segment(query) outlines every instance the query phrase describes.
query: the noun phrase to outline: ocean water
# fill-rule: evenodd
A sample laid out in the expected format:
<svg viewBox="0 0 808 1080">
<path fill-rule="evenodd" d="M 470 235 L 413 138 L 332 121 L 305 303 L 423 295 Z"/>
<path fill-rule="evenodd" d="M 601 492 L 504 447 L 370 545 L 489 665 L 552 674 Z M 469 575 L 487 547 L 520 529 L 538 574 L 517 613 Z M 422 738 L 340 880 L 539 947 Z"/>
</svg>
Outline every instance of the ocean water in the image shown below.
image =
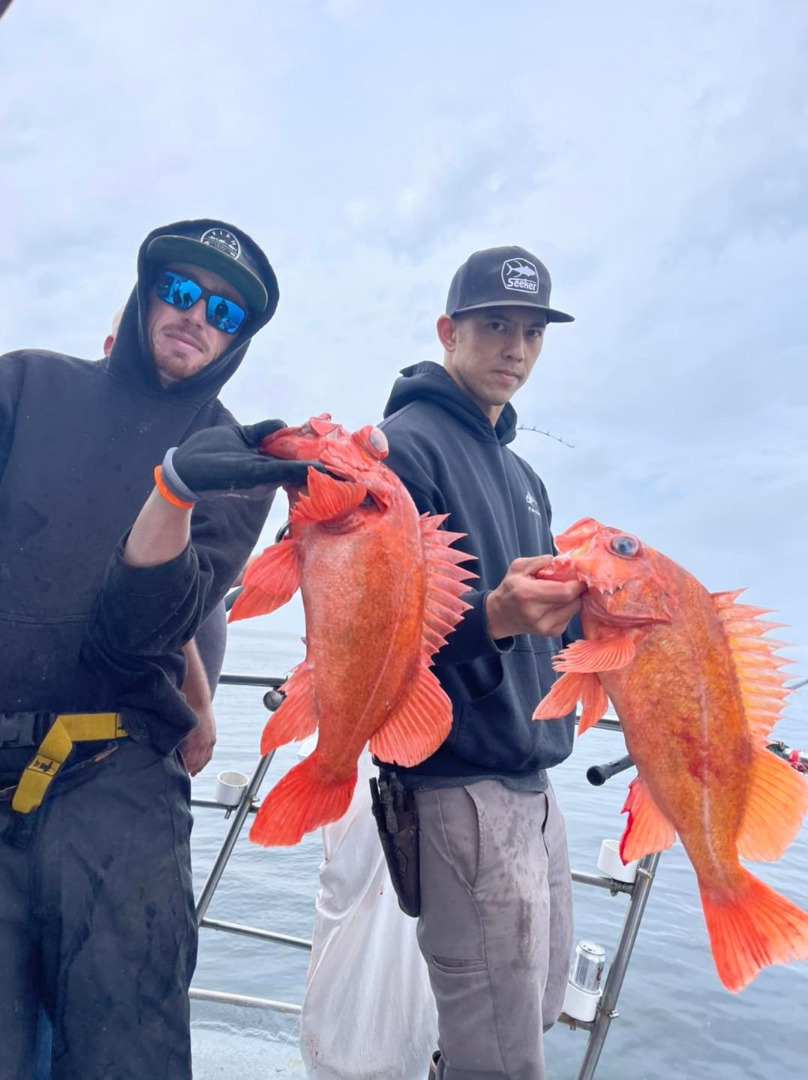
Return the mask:
<svg viewBox="0 0 808 1080">
<path fill-rule="evenodd" d="M 596 1073 L 599 1080 L 787 1080 L 808 1076 L 808 963 L 766 969 L 740 996 L 726 992 L 715 975 L 693 872 L 680 844 L 662 856 L 618 1005 L 619 1017 L 612 1025 Z M 247 843 L 245 829 L 207 913 L 211 916 L 310 939 L 321 849 L 319 834 L 309 835 L 293 849 L 261 849 Z M 194 1003 L 195 1080 L 260 1080 L 272 1076 L 305 1076 L 298 1049 L 296 1017 L 207 1003 Z M 625 751 L 621 736 L 595 729 L 578 740 L 572 757 L 553 771 L 553 784 L 566 817 L 572 866 L 593 873 L 602 839 L 620 837 L 624 820 L 620 812 L 631 771 L 596 789 L 584 776 L 588 766 L 613 759 Z M 301 1003 L 308 953 L 203 929 L 194 986 Z M 260 734 L 267 715 L 260 688 L 222 686 L 215 699 L 219 736 L 213 762 L 193 784 L 196 796 L 212 797 L 216 772 L 229 768 L 250 774 L 257 763 Z M 271 629 L 272 620 L 260 619 L 232 626 L 224 671 L 232 673 L 281 676 L 303 656 L 299 636 Z M 626 908 L 626 898 L 585 886 L 575 886 L 575 937 L 598 941 L 612 958 Z M 808 825 L 777 864 L 753 866 L 753 872 L 808 911 Z M 575 1080 L 586 1043 L 587 1034 L 558 1025 L 547 1035 L 547 1074 L 553 1080 Z M 193 849 L 197 893 L 202 886 L 228 826 L 221 811 L 196 809 Z M 808 690 L 796 693 L 775 735 L 794 747 L 808 748 Z M 299 758 L 295 746 L 278 750 L 264 787 L 267 791 Z"/>
</svg>

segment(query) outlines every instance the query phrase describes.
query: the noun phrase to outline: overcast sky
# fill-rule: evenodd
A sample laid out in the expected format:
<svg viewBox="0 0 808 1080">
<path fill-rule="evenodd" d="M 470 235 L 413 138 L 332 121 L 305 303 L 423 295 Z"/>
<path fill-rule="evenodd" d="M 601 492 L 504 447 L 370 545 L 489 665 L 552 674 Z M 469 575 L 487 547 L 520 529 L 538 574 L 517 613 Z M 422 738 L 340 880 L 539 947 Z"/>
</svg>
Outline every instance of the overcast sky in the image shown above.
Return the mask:
<svg viewBox="0 0 808 1080">
<path fill-rule="evenodd" d="M 325 409 L 352 429 L 379 418 L 397 369 L 421 359 L 441 360 L 433 330 L 453 271 L 473 249 L 506 243 L 525 245 L 551 268 L 554 304 L 577 315 L 575 324 L 550 327 L 540 363 L 515 401 L 521 422 L 562 436 L 574 449 L 527 431 L 514 444 L 549 485 L 557 531 L 586 515 L 633 532 L 692 570 L 711 591 L 750 585 L 749 600 L 777 610 L 797 648 L 795 676 L 808 674 L 808 301 L 808 6 L 801 0 L 701 0 L 508 4 L 358 0 L 146 0 L 124 5 L 101 0 L 16 0 L 0 25 L 0 205 L 2 209 L 0 351 L 37 346 L 97 358 L 111 316 L 132 287 L 137 246 L 151 228 L 182 217 L 220 216 L 244 228 L 265 248 L 280 278 L 281 306 L 222 397 L 240 420 L 280 416 L 292 423 Z"/>
</svg>

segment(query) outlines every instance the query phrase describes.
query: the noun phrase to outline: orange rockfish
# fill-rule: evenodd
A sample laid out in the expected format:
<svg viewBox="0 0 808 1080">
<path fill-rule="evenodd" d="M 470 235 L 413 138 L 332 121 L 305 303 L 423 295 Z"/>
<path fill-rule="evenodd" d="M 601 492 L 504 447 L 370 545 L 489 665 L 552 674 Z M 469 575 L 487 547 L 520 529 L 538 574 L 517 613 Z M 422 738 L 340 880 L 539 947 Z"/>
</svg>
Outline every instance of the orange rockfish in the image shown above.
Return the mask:
<svg viewBox="0 0 808 1080">
<path fill-rule="evenodd" d="M 709 594 L 690 573 L 631 535 L 584 518 L 555 539 L 560 554 L 539 576 L 583 580 L 589 588 L 581 600 L 585 640 L 575 642 L 558 655 L 554 666 L 564 673 L 538 707 L 533 719 L 560 717 L 582 701 L 581 733 L 603 716 L 609 697 L 621 721 L 627 747 L 638 770 L 623 810 L 629 814 L 620 849 L 624 863 L 669 847 L 678 834 L 696 872 L 718 978 L 732 991 L 739 991 L 766 965 L 808 958 L 808 915 L 743 869 L 738 859 L 776 861 L 794 838 L 808 809 L 808 783 L 786 763 L 765 748 L 787 693 L 779 668 L 789 662 L 774 655 L 780 644 L 761 636 L 777 625 L 758 620 L 766 611 L 736 603 L 739 592 Z"/>
<path fill-rule="evenodd" d="M 260 447 L 278 457 L 319 462 L 329 474 L 309 468 L 306 494 L 290 490 L 290 528 L 287 536 L 250 564 L 231 616 L 236 619 L 269 612 L 286 603 L 300 586 L 306 617 L 306 657 L 285 682 L 286 699 L 266 725 L 261 744 L 261 753 L 318 731 L 318 743 L 312 754 L 283 777 L 263 801 L 249 836 L 262 845 L 292 845 L 306 832 L 341 817 L 348 808 L 356 782 L 357 759 L 365 744 L 381 760 L 406 766 L 419 763 L 435 751 L 448 735 L 452 720 L 451 703 L 430 669 L 432 658 L 469 607 L 460 598 L 474 574 L 459 565 L 472 557 L 449 546 L 463 535 L 439 529 L 447 516 L 420 516 L 403 483 L 381 462 L 387 453 L 386 436 L 370 425 L 352 435 L 324 414 L 297 428 L 285 428 L 267 437 Z"/>
</svg>

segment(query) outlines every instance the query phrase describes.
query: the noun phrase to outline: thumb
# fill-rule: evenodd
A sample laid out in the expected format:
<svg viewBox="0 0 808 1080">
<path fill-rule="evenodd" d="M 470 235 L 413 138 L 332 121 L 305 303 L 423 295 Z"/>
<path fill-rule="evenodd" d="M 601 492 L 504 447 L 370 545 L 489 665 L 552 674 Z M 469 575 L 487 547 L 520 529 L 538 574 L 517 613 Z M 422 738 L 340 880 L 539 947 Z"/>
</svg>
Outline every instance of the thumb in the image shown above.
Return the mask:
<svg viewBox="0 0 808 1080">
<path fill-rule="evenodd" d="M 245 441 L 249 447 L 257 447 L 265 437 L 288 426 L 284 421 L 277 419 L 270 419 L 251 425 L 243 425 L 242 431 Z"/>
</svg>

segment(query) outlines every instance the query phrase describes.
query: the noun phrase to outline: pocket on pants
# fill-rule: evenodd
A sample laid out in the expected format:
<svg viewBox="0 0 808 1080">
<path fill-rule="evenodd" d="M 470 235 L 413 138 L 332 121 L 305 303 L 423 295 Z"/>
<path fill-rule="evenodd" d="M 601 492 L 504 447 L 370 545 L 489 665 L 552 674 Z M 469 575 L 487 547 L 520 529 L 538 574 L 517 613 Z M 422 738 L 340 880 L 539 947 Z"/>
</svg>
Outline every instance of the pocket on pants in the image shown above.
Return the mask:
<svg viewBox="0 0 808 1080">
<path fill-rule="evenodd" d="M 440 789 L 439 799 L 445 844 L 454 869 L 459 879 L 469 891 L 473 892 L 478 879 L 482 854 L 482 838 L 481 825 L 477 804 L 467 788 Z"/>
<path fill-rule="evenodd" d="M 487 971 L 487 961 L 483 959 L 462 959 L 431 955 L 431 961 L 435 968 L 445 975 L 461 977 L 466 974 L 482 971 Z"/>
</svg>

